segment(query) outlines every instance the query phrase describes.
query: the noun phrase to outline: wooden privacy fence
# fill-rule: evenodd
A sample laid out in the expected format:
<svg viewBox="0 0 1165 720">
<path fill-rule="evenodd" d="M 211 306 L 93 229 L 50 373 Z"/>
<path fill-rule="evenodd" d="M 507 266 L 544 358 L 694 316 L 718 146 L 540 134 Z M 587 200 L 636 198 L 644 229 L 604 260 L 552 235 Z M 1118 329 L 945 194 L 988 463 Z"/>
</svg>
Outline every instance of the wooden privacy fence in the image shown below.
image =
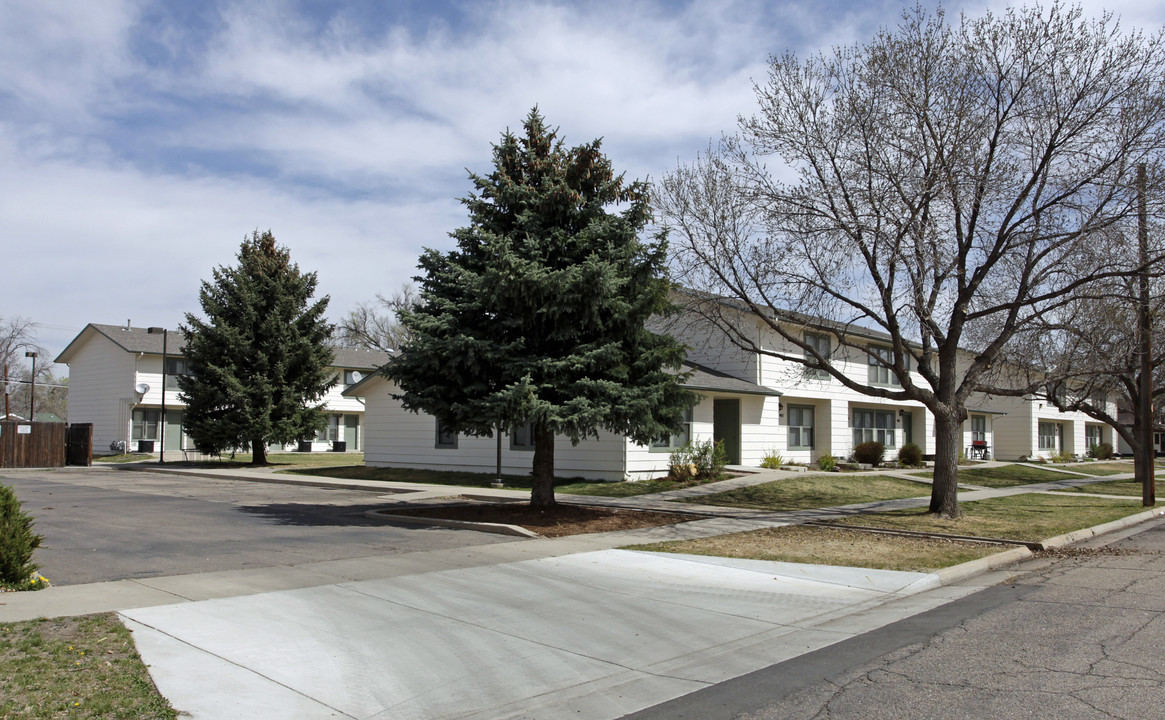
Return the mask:
<svg viewBox="0 0 1165 720">
<path fill-rule="evenodd" d="M 67 427 L 65 423 L 41 422 L 25 422 L 3 421 L 0 425 L 0 468 L 61 467 L 66 464 L 66 437 Z"/>
</svg>

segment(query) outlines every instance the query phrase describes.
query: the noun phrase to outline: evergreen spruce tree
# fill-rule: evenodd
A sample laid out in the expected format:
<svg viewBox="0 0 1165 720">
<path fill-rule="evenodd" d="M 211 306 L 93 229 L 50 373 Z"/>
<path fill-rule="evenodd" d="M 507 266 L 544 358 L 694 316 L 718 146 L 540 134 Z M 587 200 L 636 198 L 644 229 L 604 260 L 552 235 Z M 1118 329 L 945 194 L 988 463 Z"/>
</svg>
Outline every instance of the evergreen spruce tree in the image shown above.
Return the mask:
<svg viewBox="0 0 1165 720">
<path fill-rule="evenodd" d="M 420 258 L 420 301 L 415 311 L 400 313 L 411 337 L 383 373 L 398 385 L 404 408 L 434 415 L 445 430 L 488 437 L 499 427 L 510 431 L 530 423 L 534 445 L 532 507 L 553 507 L 554 436 L 564 436 L 574 443 L 605 430 L 644 442 L 676 431 L 696 396 L 680 387 L 684 347 L 673 338 L 649 332 L 644 325 L 648 318 L 671 311 L 665 274 L 666 239 L 643 244 L 637 237 L 651 218 L 646 185 L 616 176 L 598 141 L 568 149 L 534 108 L 525 121 L 522 138 L 506 132 L 493 151 L 494 170 L 487 176 L 469 175 L 477 191 L 461 201 L 469 210 L 470 225 L 452 233 L 458 248 L 446 254 L 428 249 Z"/>
<path fill-rule="evenodd" d="M 177 378 L 186 407 L 183 424 L 199 451 L 213 454 L 250 445 L 255 465 L 265 464 L 267 443 L 288 443 L 311 437 L 327 423 L 320 399 L 336 380 L 329 367 L 334 357 L 328 343 L 332 327 L 322 319 L 329 298 L 310 303 L 318 281 L 315 273 L 301 273 L 286 247 L 278 246 L 270 231 L 260 234 L 257 230 L 241 244 L 237 267 L 218 267 L 213 272 L 213 281 L 203 281 L 199 299 L 206 319 L 186 314 L 184 354 L 190 374 Z"/>
</svg>

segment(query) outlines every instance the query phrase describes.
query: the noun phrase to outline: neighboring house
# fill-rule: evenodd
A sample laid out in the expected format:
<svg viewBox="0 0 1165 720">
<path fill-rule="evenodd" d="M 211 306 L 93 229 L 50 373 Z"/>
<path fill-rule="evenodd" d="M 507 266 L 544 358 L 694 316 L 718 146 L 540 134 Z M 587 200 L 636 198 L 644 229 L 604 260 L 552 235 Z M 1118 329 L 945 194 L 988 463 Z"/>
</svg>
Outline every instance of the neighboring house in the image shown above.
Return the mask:
<svg viewBox="0 0 1165 720">
<path fill-rule="evenodd" d="M 1045 399 L 1031 396 L 1023 398 L 991 397 L 989 402 L 1004 413 L 994 419 L 996 442 L 994 456 L 1000 459 L 1047 458 L 1063 453 L 1075 456 L 1086 456 L 1090 449 L 1102 443 L 1109 443 L 1116 449 L 1118 436 L 1112 427 L 1077 411 L 1063 412 Z M 1096 397 L 1091 402 L 1107 404 L 1112 415 L 1116 413 L 1116 404 L 1106 398 Z"/>
<path fill-rule="evenodd" d="M 693 372 L 684 386 L 701 395 L 681 433 L 642 446 L 620 435 L 601 432 L 598 438 L 589 438 L 574 446 L 565 438 L 557 438 L 555 448 L 555 475 L 612 481 L 650 478 L 667 469 L 669 452 L 691 440 L 714 439 L 724 442 L 731 464 L 756 465 L 771 446 L 766 428 L 775 425 L 780 392 L 704 367 L 690 365 L 684 369 Z M 432 416 L 406 411 L 393 396 L 397 387 L 377 373 L 346 389 L 345 395 L 363 397 L 366 404 L 365 465 L 461 471 L 488 472 L 497 466 L 498 438 L 473 437 L 444 432 Z M 501 437 L 502 471 L 507 474 L 525 474 L 531 471 L 534 446 L 529 426 Z"/>
<path fill-rule="evenodd" d="M 807 369 L 802 364 L 740 349 L 698 316 L 688 315 L 653 328 L 674 335 L 688 345 L 688 368 L 695 373 L 686 385 L 701 397 L 682 433 L 645 447 L 609 432 L 573 445 L 561 438 L 555 448 L 556 475 L 602 480 L 642 479 L 666 474 L 670 450 L 690 440 L 723 440 L 731 465 L 758 466 L 766 454 L 779 453 L 786 462 L 813 464 L 825 454 L 848 459 L 856 445 L 869 440 L 883 443 L 889 461 L 905 443 L 915 442 L 927 457 L 935 454 L 935 426 L 932 414 L 919 402 L 881 399 L 852 390 L 826 372 Z M 367 465 L 487 472 L 495 468 L 498 440 L 445 434 L 432 416 L 407 412 L 393 396 L 395 386 L 376 374 L 346 391 L 366 397 Z M 1080 456 L 1099 442 L 1114 442 L 1113 429 L 1077 413 L 1062 413 L 1037 401 L 979 396 L 972 401 L 963 429 L 963 451 L 970 457 L 1011 459 L 1051 455 L 1061 451 Z M 844 329 L 847 345 L 839 347 L 832 331 L 808 322 L 791 326 L 845 374 L 858 382 L 894 390 L 898 381 L 881 360 L 889 357 L 890 337 L 877 331 L 851 326 Z M 531 470 L 533 449 L 527 428 L 502 437 L 503 473 L 527 473 Z M 760 349 L 795 356 L 803 353 L 757 319 L 752 337 Z M 914 371 L 914 382 L 924 386 L 924 379 Z"/>
<path fill-rule="evenodd" d="M 69 396 L 70 423 L 93 423 L 93 445 L 95 454 L 114 452 L 117 446 L 131 452 L 152 447 L 155 451 L 162 434 L 162 402 L 163 336 L 138 327 L 88 324 L 55 360 L 70 367 Z M 344 441 L 348 451 L 363 450 L 364 404 L 360 397 L 343 394 L 345 390 L 389 360 L 386 353 L 350 348 L 335 348 L 335 360 L 338 382 L 323 398 L 329 417 L 329 427 L 319 433 L 310 445 L 312 451 L 333 449 L 335 441 Z M 181 353 L 184 342 L 181 332 L 169 331 L 167 340 L 165 404 L 166 408 L 166 451 L 192 449 L 193 444 L 182 430 L 183 403 L 180 399 L 176 376 L 187 372 Z M 279 446 L 269 449 L 277 451 L 285 448 Z"/>
</svg>

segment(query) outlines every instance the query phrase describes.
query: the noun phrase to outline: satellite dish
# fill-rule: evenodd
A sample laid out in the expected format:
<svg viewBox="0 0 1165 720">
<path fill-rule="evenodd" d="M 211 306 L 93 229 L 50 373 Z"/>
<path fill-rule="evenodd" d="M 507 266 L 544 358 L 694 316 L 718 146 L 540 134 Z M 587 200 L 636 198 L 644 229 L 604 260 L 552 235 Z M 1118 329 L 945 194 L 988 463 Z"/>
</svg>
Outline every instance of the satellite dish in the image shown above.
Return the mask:
<svg viewBox="0 0 1165 720">
<path fill-rule="evenodd" d="M 353 382 L 359 382 L 364 377 L 362 373 L 358 371 L 352 371 L 351 375 Z"/>
<path fill-rule="evenodd" d="M 149 392 L 150 388 L 148 384 L 143 382 L 136 385 L 134 390 L 139 394 L 143 395 Z"/>
</svg>

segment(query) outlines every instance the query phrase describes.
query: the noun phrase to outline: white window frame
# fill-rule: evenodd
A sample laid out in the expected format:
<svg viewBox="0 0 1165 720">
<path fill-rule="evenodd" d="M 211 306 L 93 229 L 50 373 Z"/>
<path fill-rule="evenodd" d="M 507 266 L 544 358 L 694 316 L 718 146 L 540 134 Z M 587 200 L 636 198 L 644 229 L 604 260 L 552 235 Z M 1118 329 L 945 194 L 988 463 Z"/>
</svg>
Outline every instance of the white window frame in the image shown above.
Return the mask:
<svg viewBox="0 0 1165 720">
<path fill-rule="evenodd" d="M 1059 451 L 1059 424 L 1054 422 L 1044 421 L 1039 421 L 1037 429 L 1038 439 L 1038 449 L 1042 451 L 1050 451 L 1055 452 Z"/>
<path fill-rule="evenodd" d="M 141 408 L 134 408 L 131 417 L 131 440 L 159 440 L 159 425 L 161 418 L 161 409 Z"/>
<path fill-rule="evenodd" d="M 812 450 L 815 446 L 815 406 L 803 405 L 788 405 L 786 409 L 787 417 L 787 450 Z"/>
<path fill-rule="evenodd" d="M 894 360 L 893 349 L 887 346 L 869 345 L 867 349 L 868 361 L 868 383 L 871 385 L 901 387 L 901 383 L 892 368 Z M 904 365 L 908 372 L 910 368 L 909 356 L 905 356 Z"/>
<path fill-rule="evenodd" d="M 1095 424 L 1085 424 L 1085 448 L 1091 449 L 1103 443 L 1103 426 Z"/>
<path fill-rule="evenodd" d="M 886 448 L 896 448 L 896 440 L 897 420 L 894 410 L 854 409 L 852 419 L 853 438 L 855 447 L 864 442 L 879 442 Z"/>
<path fill-rule="evenodd" d="M 971 415 L 971 433 L 972 443 L 979 442 L 986 443 L 987 437 L 986 438 L 987 419 L 985 415 Z M 979 427 L 977 430 L 977 424 Z"/>
</svg>

